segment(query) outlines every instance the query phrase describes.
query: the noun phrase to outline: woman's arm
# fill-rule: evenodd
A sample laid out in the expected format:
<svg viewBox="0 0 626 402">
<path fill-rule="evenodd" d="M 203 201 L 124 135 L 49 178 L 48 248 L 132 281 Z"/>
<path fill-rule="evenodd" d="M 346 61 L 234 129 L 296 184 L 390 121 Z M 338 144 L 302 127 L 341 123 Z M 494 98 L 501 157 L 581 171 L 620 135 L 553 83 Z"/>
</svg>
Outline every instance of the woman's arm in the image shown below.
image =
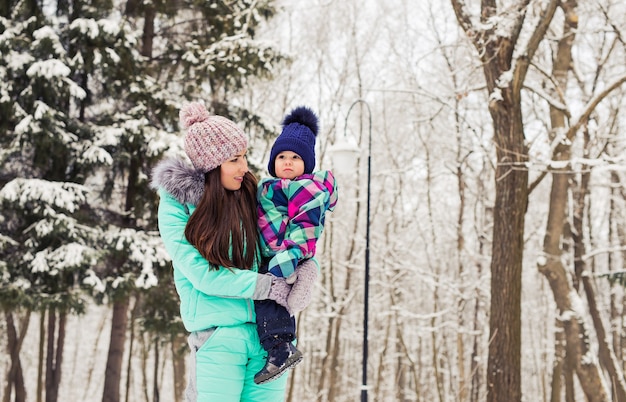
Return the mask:
<svg viewBox="0 0 626 402">
<path fill-rule="evenodd" d="M 166 249 L 176 269 L 186 277 L 196 289 L 208 295 L 224 297 L 263 299 L 268 298 L 273 279 L 266 275 L 261 275 L 251 270 L 235 269 L 228 269 L 221 267 L 217 270 L 209 268 L 209 264 L 193 245 L 188 242 L 184 234 L 185 229 L 189 216 L 184 205 L 180 203 L 171 195 L 162 189 L 159 190 L 160 200 L 158 214 L 159 230 Z"/>
</svg>

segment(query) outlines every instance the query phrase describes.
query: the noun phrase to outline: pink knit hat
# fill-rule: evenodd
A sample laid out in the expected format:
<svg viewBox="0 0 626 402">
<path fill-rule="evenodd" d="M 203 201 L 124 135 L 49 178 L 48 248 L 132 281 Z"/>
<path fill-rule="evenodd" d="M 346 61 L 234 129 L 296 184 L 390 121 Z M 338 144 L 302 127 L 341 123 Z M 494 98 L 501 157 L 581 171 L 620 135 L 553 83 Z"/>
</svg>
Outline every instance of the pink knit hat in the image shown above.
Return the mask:
<svg viewBox="0 0 626 402">
<path fill-rule="evenodd" d="M 180 109 L 179 117 L 183 128 L 187 129 L 187 133 L 184 139 L 184 149 L 196 169 L 206 172 L 214 169 L 241 152 L 247 148 L 248 142 L 243 130 L 232 121 L 224 117 L 210 114 L 202 103 L 194 102 L 185 105 Z"/>
</svg>

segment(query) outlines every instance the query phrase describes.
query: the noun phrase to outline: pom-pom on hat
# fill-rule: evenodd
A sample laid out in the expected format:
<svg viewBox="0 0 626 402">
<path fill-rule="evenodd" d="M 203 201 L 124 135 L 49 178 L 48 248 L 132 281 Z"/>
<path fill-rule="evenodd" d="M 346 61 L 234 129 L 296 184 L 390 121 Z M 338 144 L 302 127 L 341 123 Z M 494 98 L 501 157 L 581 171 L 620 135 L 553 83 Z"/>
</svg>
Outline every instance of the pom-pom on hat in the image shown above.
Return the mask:
<svg viewBox="0 0 626 402">
<path fill-rule="evenodd" d="M 185 105 L 181 108 L 179 116 L 182 127 L 188 130 L 184 139 L 184 149 L 196 169 L 205 173 L 214 169 L 246 149 L 248 145 L 248 141 L 242 129 L 232 121 L 224 117 L 210 114 L 203 104 L 199 102 L 194 102 Z"/>
<path fill-rule="evenodd" d="M 315 166 L 315 143 L 318 130 L 318 118 L 314 112 L 307 107 L 301 106 L 292 110 L 284 119 L 282 124 L 283 128 L 281 133 L 275 142 L 271 150 L 268 166 L 268 170 L 271 175 L 275 177 L 275 159 L 280 152 L 287 151 L 291 151 L 296 153 L 303 159 L 305 167 L 304 173 L 312 173 Z"/>
</svg>

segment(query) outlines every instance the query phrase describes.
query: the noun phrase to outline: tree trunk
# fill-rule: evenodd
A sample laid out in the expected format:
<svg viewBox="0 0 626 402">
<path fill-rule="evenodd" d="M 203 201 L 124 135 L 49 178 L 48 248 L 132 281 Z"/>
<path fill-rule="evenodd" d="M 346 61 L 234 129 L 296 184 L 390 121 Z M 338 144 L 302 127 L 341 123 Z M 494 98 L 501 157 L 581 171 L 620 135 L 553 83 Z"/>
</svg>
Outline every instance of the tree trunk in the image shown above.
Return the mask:
<svg viewBox="0 0 626 402">
<path fill-rule="evenodd" d="M 584 312 L 576 309 L 578 296 L 572 283 L 576 283 L 578 278 L 582 278 L 583 283 L 588 281 L 582 273 L 584 269 L 582 260 L 575 262 L 575 277 L 570 279 L 562 262 L 564 230 L 567 224 L 566 215 L 571 175 L 566 168 L 553 170 L 549 213 L 543 251 L 547 257 L 545 264 L 539 264 L 539 269 L 547 278 L 551 286 L 559 313 L 563 318 L 569 358 L 585 393 L 590 401 L 607 401 L 608 396 L 599 367 L 586 355 L 590 353 L 588 331 L 585 327 Z M 558 44 L 552 75 L 557 86 L 553 93 L 563 99 L 567 85 L 567 78 L 571 63 L 571 50 L 577 26 L 576 1 L 569 1 L 560 3 L 565 15 L 562 38 Z M 585 287 L 588 302 L 599 338 L 604 338 L 604 329 L 595 306 L 595 296 L 589 283 Z M 551 105 L 550 114 L 553 133 L 559 133 L 566 125 L 566 117 L 563 111 Z M 558 143 L 553 159 L 561 161 L 571 160 L 570 143 L 556 139 Z M 575 256 L 580 258 L 582 254 L 582 239 L 575 240 Z M 599 339 L 601 353 L 609 355 L 606 339 Z M 575 209 L 583 208 L 584 199 L 579 199 Z M 578 220 L 580 227 L 575 227 L 572 233 L 582 229 L 582 220 Z M 612 372 L 616 372 L 615 366 L 611 366 Z M 573 223 L 578 226 L 576 216 Z M 618 385 L 623 393 L 623 385 Z"/>
<path fill-rule="evenodd" d="M 61 383 L 62 377 L 62 367 L 64 348 L 66 333 L 67 316 L 67 312 L 64 311 L 59 313 L 59 324 L 57 341 L 56 345 L 55 362 L 55 374 L 54 378 L 55 388 L 55 397 L 54 401 L 58 400 L 58 393 L 59 387 Z"/>
<path fill-rule="evenodd" d="M 626 385 L 624 381 L 624 376 L 608 337 L 608 334 L 599 310 L 597 306 L 596 297 L 591 278 L 589 275 L 584 275 L 585 270 L 585 263 L 583 259 L 585 252 L 585 248 L 583 239 L 581 235 L 583 232 L 583 214 L 587 198 L 590 173 L 586 172 L 581 175 L 579 187 L 574 197 L 574 230 L 572 235 L 574 240 L 574 256 L 575 272 L 580 273 L 580 279 L 582 283 L 593 324 L 597 335 L 600 362 L 607 372 L 611 380 L 613 395 L 613 400 L 617 402 L 626 402 Z"/>
<path fill-rule="evenodd" d="M 563 318 L 566 337 L 569 352 L 574 354 L 570 357 L 585 393 L 592 401 L 608 401 L 606 391 L 602 385 L 602 379 L 598 368 L 592 360 L 584 357 L 590 352 L 588 334 L 584 324 L 583 312 L 576 309 L 579 304 L 578 295 L 573 289 L 561 257 L 562 252 L 561 247 L 562 238 L 568 194 L 569 178 L 567 172 L 553 172 L 553 177 L 547 226 L 544 242 L 544 252 L 547 257 L 546 261 L 539 264 L 539 271 L 545 275 L 549 282 L 554 296 L 557 308 Z M 569 160 L 569 150 L 563 150 L 555 157 L 559 160 Z"/>
<path fill-rule="evenodd" d="M 623 324 L 620 321 L 623 317 L 619 308 L 620 299 L 623 300 L 623 296 L 618 296 L 615 289 L 621 285 L 611 282 L 609 291 L 610 297 L 609 301 L 610 305 L 610 314 L 609 321 L 612 325 L 610 327 L 610 334 L 612 341 L 613 350 L 618 361 L 623 363 L 623 352 L 621 347 L 622 331 L 621 329 Z M 611 172 L 611 192 L 609 204 L 609 222 L 617 222 L 621 213 L 620 209 L 615 201 L 619 195 L 617 188 L 619 184 L 619 175 L 615 172 Z M 615 259 L 613 253 L 608 253 L 607 267 L 609 271 L 617 270 L 621 269 L 619 258 Z M 615 229 L 614 225 L 609 225 L 609 229 L 608 237 L 610 242 L 615 242 L 612 244 L 620 244 L 619 230 Z"/>
<path fill-rule="evenodd" d="M 173 337 L 171 345 L 173 358 L 172 359 L 174 382 L 174 401 L 182 401 L 186 385 L 186 381 L 185 376 L 186 372 L 185 363 L 185 358 L 187 350 L 185 346 L 186 344 L 186 335 L 178 334 Z"/>
<path fill-rule="evenodd" d="M 626 402 L 626 385 L 624 381 L 624 376 L 609 340 L 608 335 L 599 310 L 598 311 L 595 293 L 591 280 L 589 276 L 583 275 L 582 280 L 592 319 L 597 335 L 600 359 L 601 364 L 605 368 L 611 379 L 613 395 L 612 399 L 616 402 Z"/>
<path fill-rule="evenodd" d="M 405 402 L 413 399 L 413 395 L 409 395 L 408 391 L 411 389 L 409 380 L 408 371 L 411 369 L 408 364 L 411 363 L 411 359 L 406 359 L 402 357 L 405 352 L 402 348 L 401 339 L 401 332 L 397 317 L 395 319 L 395 334 L 392 352 L 397 356 L 395 366 L 396 377 L 395 382 L 395 396 L 397 401 Z"/>
<path fill-rule="evenodd" d="M 391 333 L 393 317 L 390 315 L 387 319 L 387 321 L 384 325 L 385 328 L 383 346 L 378 356 L 378 365 L 379 369 L 377 373 L 376 380 L 374 384 L 375 395 L 372 396 L 374 400 L 381 400 L 385 398 L 380 394 L 384 391 L 385 377 L 385 358 L 388 356 L 390 348 L 390 344 L 393 340 Z M 401 391 L 405 389 L 399 383 L 396 388 Z M 389 306 L 393 306 L 390 300 Z M 399 398 L 397 400 L 402 401 Z"/>
<path fill-rule="evenodd" d="M 48 318 L 47 351 L 46 359 L 45 402 L 56 402 L 58 399 L 58 392 L 62 374 L 62 362 L 64 346 L 66 317 L 65 313 L 59 311 L 58 318 L 58 331 L 57 328 L 57 312 L 55 307 L 48 308 Z"/>
<path fill-rule="evenodd" d="M 126 378 L 125 395 L 124 402 L 130 402 L 130 391 L 131 383 L 133 380 L 132 371 L 132 357 L 134 352 L 135 332 L 135 323 L 138 316 L 141 304 L 140 296 L 137 296 L 133 307 L 131 311 L 131 316 L 129 326 L 130 330 L 129 345 L 129 351 L 127 361 Z"/>
<path fill-rule="evenodd" d="M 105 373 L 105 378 L 102 402 L 120 402 L 120 385 L 123 359 L 128 318 L 127 314 L 129 303 L 128 297 L 125 297 L 120 300 L 115 301 L 113 305 L 113 313 L 112 318 L 110 343 Z"/>
<path fill-rule="evenodd" d="M 340 307 L 335 316 L 329 318 L 328 329 L 326 336 L 326 353 L 322 360 L 322 369 L 319 378 L 319 390 L 325 390 L 327 394 L 322 396 L 322 400 L 330 401 L 334 400 L 338 385 L 334 379 L 342 378 L 338 371 L 340 367 L 339 361 L 340 347 L 340 334 L 342 318 L 344 311 L 344 307 Z M 346 276 L 344 289 L 350 289 L 349 285 L 351 281 L 350 270 Z M 327 287 L 332 288 L 332 283 Z M 328 278 L 332 281 L 332 276 Z"/>
<path fill-rule="evenodd" d="M 145 402 L 150 400 L 149 394 L 148 377 L 147 369 L 148 371 L 148 361 L 150 353 L 150 343 L 149 336 L 145 331 L 141 338 L 141 362 L 142 384 L 142 391 L 144 396 Z"/>
<path fill-rule="evenodd" d="M 494 134 L 497 151 L 496 184 L 491 272 L 490 339 L 489 345 L 487 375 L 487 398 L 488 402 L 513 401 L 521 401 L 521 281 L 524 241 L 524 227 L 528 198 L 528 173 L 524 166 L 527 161 L 527 150 L 525 145 L 519 92 L 513 88 L 521 86 L 520 82 L 512 81 L 507 88 L 500 88 L 502 99 L 496 102 L 490 102 L 490 111 L 494 124 Z M 484 66 L 486 77 L 496 77 L 502 65 L 497 63 Z M 500 60 L 501 64 L 511 62 L 506 60 Z"/>
<path fill-rule="evenodd" d="M 5 319 L 7 326 L 7 348 L 11 360 L 11 364 L 7 376 L 7 381 L 5 387 L 5 391 L 3 399 L 4 402 L 9 402 L 13 390 L 15 392 L 14 402 L 25 402 L 27 396 L 25 387 L 21 362 L 19 355 L 28 326 L 30 315 L 29 311 L 20 322 L 20 328 L 19 335 L 15 326 L 15 322 L 12 312 L 5 308 Z"/>
<path fill-rule="evenodd" d="M 473 42 L 480 56 L 489 96 L 489 111 L 493 121 L 497 160 L 491 275 L 490 331 L 487 374 L 487 402 L 521 401 L 521 275 L 522 271 L 524 222 L 528 199 L 528 173 L 526 169 L 527 157 L 523 127 L 521 105 L 521 90 L 531 61 L 549 26 L 559 1 L 550 0 L 528 39 L 522 57 L 513 60 L 514 50 L 525 20 L 525 12 L 531 0 L 521 0 L 508 9 L 506 17 L 498 15 L 498 2 L 491 0 L 481 0 L 480 23 L 475 22 L 468 12 L 464 1 L 450 0 L 459 24 Z M 498 27 L 493 18 L 510 18 L 506 35 L 499 35 L 495 31 Z"/>
<path fill-rule="evenodd" d="M 43 390 L 44 374 L 43 370 L 45 337 L 46 339 L 45 323 L 46 311 L 42 309 L 40 316 L 39 339 L 38 367 L 37 386 L 36 393 L 36 402 L 42 402 L 43 398 Z"/>
<path fill-rule="evenodd" d="M 483 326 L 482 322 L 480 319 L 479 314 L 482 310 L 480 296 L 477 294 L 475 298 L 473 320 L 473 329 L 474 331 L 472 351 L 470 363 L 471 371 L 471 383 L 470 402 L 478 402 L 480 399 L 480 393 L 482 386 L 482 382 L 483 376 L 481 368 L 483 365 L 479 364 L 479 356 L 481 355 L 479 347 L 480 343 L 479 341 Z M 487 247 L 486 244 L 486 239 L 482 238 L 479 241 L 479 256 L 485 256 Z M 483 269 L 481 264 L 477 262 L 476 267 L 477 276 L 480 277 Z M 480 188 L 480 193 L 484 193 L 484 189 Z M 486 215 L 486 220 L 490 219 L 490 217 Z"/>
<path fill-rule="evenodd" d="M 152 4 L 154 3 L 149 3 L 145 6 L 144 15 L 144 26 L 142 38 L 142 47 L 141 54 L 148 58 L 152 57 L 153 42 L 154 34 L 154 22 L 156 15 L 156 11 L 154 6 Z"/>
<path fill-rule="evenodd" d="M 431 340 L 432 344 L 431 357 L 431 363 L 434 373 L 434 379 L 436 382 L 437 399 L 439 402 L 443 402 L 444 400 L 443 390 L 444 386 L 443 381 L 443 376 L 440 372 L 438 357 L 440 352 L 438 346 L 437 340 L 436 331 L 431 331 Z M 437 328 L 436 315 L 439 313 L 438 308 L 438 297 L 437 286 L 435 289 L 433 297 L 434 301 L 434 305 L 433 309 L 434 313 L 430 321 L 430 328 Z"/>
<path fill-rule="evenodd" d="M 471 370 L 471 383 L 470 402 L 478 402 L 480 393 L 482 377 L 480 367 L 478 363 L 479 355 L 479 346 L 478 335 L 475 335 L 473 339 L 472 351 L 470 364 Z M 480 310 L 480 300 L 477 296 L 474 307 L 474 315 L 473 319 L 474 323 L 474 329 L 476 334 L 480 333 L 479 329 L 478 314 Z"/>
<path fill-rule="evenodd" d="M 160 350 L 159 345 L 159 340 L 157 336 L 155 336 L 154 341 L 154 351 L 153 374 L 153 402 L 160 402 L 159 386 L 158 388 L 159 378 L 158 374 L 159 372 L 159 354 Z"/>
<path fill-rule="evenodd" d="M 528 172 L 523 169 L 516 169 L 515 166 L 525 163 L 526 155 L 518 103 L 513 102 L 507 105 L 503 101 L 501 110 L 493 111 L 496 141 L 498 149 L 498 166 L 496 170 L 496 193 L 494 215 L 493 244 L 491 266 L 491 291 L 490 330 L 487 375 L 488 402 L 521 401 L 521 280 L 523 253 L 523 239 L 525 215 L 527 204 Z"/>
<path fill-rule="evenodd" d="M 572 358 L 573 353 L 571 352 L 572 347 L 565 342 L 566 352 L 566 356 L 564 370 L 565 396 L 565 402 L 575 402 L 575 395 L 576 395 L 574 383 L 574 374 L 575 362 Z"/>
<path fill-rule="evenodd" d="M 564 376 L 564 371 L 566 355 L 566 349 L 564 333 L 562 322 L 557 319 L 555 324 L 554 361 L 552 370 L 551 389 L 550 402 L 561 402 L 562 380 Z"/>
<path fill-rule="evenodd" d="M 333 379 L 340 379 L 339 367 L 341 366 L 339 363 L 339 354 L 341 349 L 340 344 L 341 344 L 340 339 L 341 326 L 339 325 L 341 321 L 341 316 L 339 316 L 331 319 L 331 322 L 328 342 L 330 342 L 331 348 L 327 350 L 328 354 L 324 359 L 324 372 L 329 374 L 327 378 L 329 382 L 328 387 L 328 393 L 327 400 L 332 401 L 336 399 L 336 394 L 341 392 L 338 389 L 339 383 Z"/>
</svg>

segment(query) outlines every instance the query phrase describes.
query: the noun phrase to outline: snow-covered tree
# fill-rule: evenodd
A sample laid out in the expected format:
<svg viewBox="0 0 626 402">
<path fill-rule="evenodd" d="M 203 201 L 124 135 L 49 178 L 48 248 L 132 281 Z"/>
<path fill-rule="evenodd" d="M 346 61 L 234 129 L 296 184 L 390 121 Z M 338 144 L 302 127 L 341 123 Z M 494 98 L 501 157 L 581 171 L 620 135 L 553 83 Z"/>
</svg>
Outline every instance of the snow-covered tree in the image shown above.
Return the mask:
<svg viewBox="0 0 626 402">
<path fill-rule="evenodd" d="M 5 118 L 0 136 L 3 151 L 0 157 L 3 167 L 0 200 L 2 204 L 2 232 L 5 237 L 0 251 L 4 265 L 2 294 L 3 308 L 10 309 L 38 310 L 48 314 L 48 354 L 46 368 L 46 392 L 54 401 L 58 389 L 63 342 L 65 317 L 68 312 L 82 310 L 85 295 L 78 291 L 87 270 L 97 260 L 99 238 L 102 234 L 94 217 L 83 208 L 88 204 L 89 189 L 85 184 L 87 168 L 83 152 L 90 142 L 92 128 L 75 114 L 76 105 L 87 97 L 87 92 L 72 79 L 72 58 L 64 43 L 63 31 L 67 24 L 53 16 L 47 16 L 33 3 L 12 4 L 11 19 L 3 17 L 0 21 L 2 29 L 0 73 L 2 77 L 0 104 Z"/>
<path fill-rule="evenodd" d="M 245 85 L 249 76 L 268 76 L 281 57 L 270 44 L 254 41 L 255 27 L 274 12 L 269 1 L 145 3 L 134 1 L 119 4 L 97 1 L 60 1 L 47 6 L 37 2 L 4 1 L 0 7 L 0 107 L 3 117 L 0 127 L 0 164 L 0 199 L 2 206 L 0 249 L 2 288 L 0 298 L 6 311 L 47 311 L 49 346 L 59 322 L 56 350 L 49 348 L 46 399 L 55 400 L 60 374 L 65 314 L 82 310 L 88 290 L 96 301 L 113 303 L 113 325 L 104 400 L 118 400 L 120 376 L 130 298 L 158 285 L 157 271 L 168 266 L 156 229 L 156 193 L 148 187 L 151 167 L 166 152 L 181 153 L 177 112 L 184 101 L 204 98 L 215 113 L 253 121 L 255 114 L 229 103 L 229 95 Z M 160 292 L 174 297 L 176 292 Z M 163 327 L 152 323 L 151 328 Z"/>
</svg>

